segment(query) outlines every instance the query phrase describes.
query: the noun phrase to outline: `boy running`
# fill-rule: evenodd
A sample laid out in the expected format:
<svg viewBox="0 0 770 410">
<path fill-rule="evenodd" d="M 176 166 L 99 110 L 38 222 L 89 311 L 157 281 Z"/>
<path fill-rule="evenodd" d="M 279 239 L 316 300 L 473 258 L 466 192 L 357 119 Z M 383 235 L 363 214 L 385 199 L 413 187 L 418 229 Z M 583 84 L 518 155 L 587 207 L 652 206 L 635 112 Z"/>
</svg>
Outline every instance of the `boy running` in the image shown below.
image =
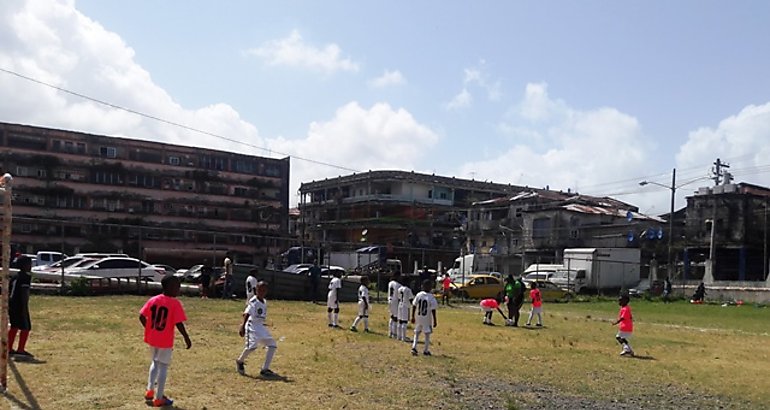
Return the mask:
<svg viewBox="0 0 770 410">
<path fill-rule="evenodd" d="M 259 375 L 268 377 L 276 375 L 270 370 L 270 366 L 277 347 L 275 341 L 267 329 L 265 323 L 267 312 L 267 303 L 265 298 L 268 288 L 267 282 L 261 281 L 256 284 L 256 295 L 250 299 L 243 313 L 243 320 L 239 330 L 239 335 L 245 338 L 245 347 L 241 354 L 236 360 L 236 369 L 239 374 L 245 375 L 245 361 L 249 355 L 257 349 L 261 344 L 267 348 L 267 352 L 264 363 Z"/>
<path fill-rule="evenodd" d="M 437 327 L 436 312 L 438 304 L 435 298 L 430 291 L 432 288 L 432 284 L 430 280 L 426 280 L 422 282 L 422 290 L 415 297 L 412 303 L 412 316 L 411 320 L 414 325 L 416 323 L 414 330 L 414 337 L 411 350 L 412 355 L 418 355 L 417 348 L 420 332 L 425 333 L 425 340 L 423 354 L 426 356 L 431 356 L 429 348 L 430 344 L 430 340 L 433 328 Z"/>
<path fill-rule="evenodd" d="M 398 304 L 399 304 L 397 292 L 401 285 L 400 283 L 401 275 L 400 271 L 395 271 L 388 285 L 388 304 L 390 316 L 389 325 L 389 337 L 393 338 L 397 338 L 398 316 Z"/>
<path fill-rule="evenodd" d="M 407 324 L 409 320 L 409 310 L 414 298 L 412 291 L 408 286 L 401 286 L 398 290 L 397 294 L 398 296 L 398 323 L 396 339 L 402 341 L 408 342 L 409 341 L 406 335 Z"/>
<path fill-rule="evenodd" d="M 536 326 L 541 327 L 542 325 L 542 299 L 541 295 L 537 282 L 532 282 L 531 285 L 530 297 L 532 302 L 532 307 L 527 321 L 526 326 L 530 326 L 534 315 L 537 314 L 538 321 Z"/>
<path fill-rule="evenodd" d="M 168 368 L 172 356 L 174 340 L 174 327 L 176 327 L 183 336 L 187 349 L 191 348 L 191 341 L 187 333 L 183 322 L 187 319 L 181 303 L 177 298 L 180 291 L 180 280 L 172 275 L 166 275 L 162 280 L 163 293 L 148 300 L 140 311 L 139 319 L 144 329 L 144 341 L 149 345 L 152 362 L 149 372 L 149 376 L 145 396 L 146 401 L 152 400 L 153 407 L 160 407 L 173 405 L 173 401 L 164 395 L 164 391 Z M 157 383 L 157 391 L 153 390 Z"/>
<path fill-rule="evenodd" d="M 615 339 L 623 346 L 620 356 L 626 355 L 633 356 L 634 353 L 628 341 L 632 335 L 633 331 L 633 320 L 630 306 L 629 305 L 629 296 L 624 294 L 619 297 L 618 301 L 620 306 L 620 310 L 618 315 L 618 319 L 612 325 L 618 325 L 618 332 Z"/>
<path fill-rule="evenodd" d="M 370 281 L 368 276 L 361 276 L 361 284 L 358 290 L 358 316 L 355 318 L 350 330 L 356 333 L 357 329 L 356 327 L 359 321 L 363 320 L 365 326 L 364 331 L 368 333 L 369 331 L 369 311 L 370 307 L 369 302 L 369 293 L 368 286 Z"/>
<path fill-rule="evenodd" d="M 340 277 L 340 272 L 335 270 L 328 286 L 329 291 L 327 295 L 327 304 L 328 326 L 334 328 L 339 328 L 338 321 L 339 312 L 338 295 L 338 289 L 342 289 L 342 283 Z"/>
</svg>

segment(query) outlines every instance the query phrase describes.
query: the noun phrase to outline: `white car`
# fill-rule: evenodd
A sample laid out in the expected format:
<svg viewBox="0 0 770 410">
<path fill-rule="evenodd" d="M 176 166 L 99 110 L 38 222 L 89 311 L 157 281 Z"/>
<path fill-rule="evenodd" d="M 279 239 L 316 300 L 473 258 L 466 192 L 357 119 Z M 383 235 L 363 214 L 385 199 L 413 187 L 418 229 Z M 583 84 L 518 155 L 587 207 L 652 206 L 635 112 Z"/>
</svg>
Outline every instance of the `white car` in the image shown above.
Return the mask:
<svg viewBox="0 0 770 410">
<path fill-rule="evenodd" d="M 73 256 L 54 263 L 50 265 L 40 266 L 35 266 L 32 268 L 32 272 L 43 272 L 47 273 L 54 272 L 61 272 L 62 267 L 66 269 L 77 266 L 84 263 L 98 259 L 99 258 L 90 258 L 79 256 Z"/>
<path fill-rule="evenodd" d="M 124 257 L 109 257 L 101 259 L 93 260 L 76 267 L 65 268 L 65 272 L 74 275 L 95 276 L 107 278 L 135 278 L 139 276 L 158 282 L 165 276 L 165 271 L 160 268 L 156 268 L 144 262 L 134 258 Z"/>
</svg>

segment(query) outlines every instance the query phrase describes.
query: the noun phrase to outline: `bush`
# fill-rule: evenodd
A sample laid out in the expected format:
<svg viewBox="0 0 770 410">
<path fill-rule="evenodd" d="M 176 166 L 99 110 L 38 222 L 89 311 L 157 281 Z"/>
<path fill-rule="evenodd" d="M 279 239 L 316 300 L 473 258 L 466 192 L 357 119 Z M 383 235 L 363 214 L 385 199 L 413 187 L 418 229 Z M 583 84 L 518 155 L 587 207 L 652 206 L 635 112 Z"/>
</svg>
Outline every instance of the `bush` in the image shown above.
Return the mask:
<svg viewBox="0 0 770 410">
<path fill-rule="evenodd" d="M 71 281 L 65 285 L 66 290 L 66 294 L 73 296 L 90 296 L 92 293 L 89 279 L 82 276 L 78 278 Z"/>
</svg>

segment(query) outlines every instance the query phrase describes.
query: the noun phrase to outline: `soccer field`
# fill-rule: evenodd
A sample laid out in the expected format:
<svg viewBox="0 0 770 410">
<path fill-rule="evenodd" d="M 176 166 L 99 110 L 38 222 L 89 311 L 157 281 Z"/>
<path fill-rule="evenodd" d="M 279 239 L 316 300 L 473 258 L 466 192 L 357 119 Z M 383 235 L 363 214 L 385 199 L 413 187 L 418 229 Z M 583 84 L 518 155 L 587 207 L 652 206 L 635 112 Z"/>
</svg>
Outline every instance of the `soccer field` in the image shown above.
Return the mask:
<svg viewBox="0 0 770 410">
<path fill-rule="evenodd" d="M 597 408 L 767 408 L 770 404 L 770 361 L 769 310 L 752 306 L 727 307 L 632 300 L 635 328 L 632 342 L 637 358 L 619 357 L 620 347 L 614 339 L 616 328 L 610 324 L 617 314 L 617 303 L 609 301 L 544 305 L 544 329 L 504 327 L 502 318 L 495 312 L 495 327 L 483 326 L 481 311 L 474 304 L 439 307 L 431 357 L 412 357 L 409 345 L 387 338 L 386 305 L 374 303 L 370 334 L 327 328 L 325 306 L 304 302 L 269 301 L 268 325 L 279 346 L 271 368 L 284 378 L 266 381 L 258 376 L 265 352 L 255 351 L 246 363 L 247 376 L 236 374 L 234 361 L 244 345 L 237 333 L 244 302 L 181 297 L 188 315 L 187 328 L 194 345 L 186 351 L 179 336 L 165 389 L 180 409 L 432 408 L 456 409 Z M 134 296 L 74 298 L 34 296 L 30 302 L 33 324 L 28 350 L 36 355 L 36 362 L 12 361 L 9 373 L 9 390 L 0 407 L 27 409 L 147 408 L 143 396 L 149 362 L 137 313 L 147 298 Z M 345 329 L 352 323 L 356 309 L 354 303 L 341 305 L 340 321 Z"/>
</svg>

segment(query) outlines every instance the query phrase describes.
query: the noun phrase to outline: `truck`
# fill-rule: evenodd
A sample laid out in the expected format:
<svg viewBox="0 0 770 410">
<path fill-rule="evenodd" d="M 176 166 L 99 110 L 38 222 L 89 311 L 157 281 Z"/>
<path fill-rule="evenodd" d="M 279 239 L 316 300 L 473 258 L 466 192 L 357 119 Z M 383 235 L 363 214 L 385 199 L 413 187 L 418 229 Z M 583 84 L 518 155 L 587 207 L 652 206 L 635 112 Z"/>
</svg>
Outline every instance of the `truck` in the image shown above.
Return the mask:
<svg viewBox="0 0 770 410">
<path fill-rule="evenodd" d="M 464 276 L 468 276 L 480 272 L 489 272 L 494 271 L 494 259 L 492 255 L 478 254 L 469 254 L 456 258 L 451 268 L 446 271 L 453 278 L 458 278 Z"/>
<path fill-rule="evenodd" d="M 342 267 L 349 272 L 364 272 L 371 273 L 378 270 L 385 272 L 393 272 L 397 271 L 402 272 L 402 267 L 400 259 L 387 259 L 387 248 L 380 246 L 368 246 L 351 251 L 333 251 L 327 252 L 324 261 L 330 266 L 338 266 Z"/>
<path fill-rule="evenodd" d="M 640 260 L 641 254 L 639 248 L 573 248 L 564 250 L 563 257 L 563 263 L 564 269 L 557 271 L 551 281 L 559 285 L 566 285 L 577 293 L 593 291 L 628 288 L 637 284 L 640 280 Z"/>
</svg>

